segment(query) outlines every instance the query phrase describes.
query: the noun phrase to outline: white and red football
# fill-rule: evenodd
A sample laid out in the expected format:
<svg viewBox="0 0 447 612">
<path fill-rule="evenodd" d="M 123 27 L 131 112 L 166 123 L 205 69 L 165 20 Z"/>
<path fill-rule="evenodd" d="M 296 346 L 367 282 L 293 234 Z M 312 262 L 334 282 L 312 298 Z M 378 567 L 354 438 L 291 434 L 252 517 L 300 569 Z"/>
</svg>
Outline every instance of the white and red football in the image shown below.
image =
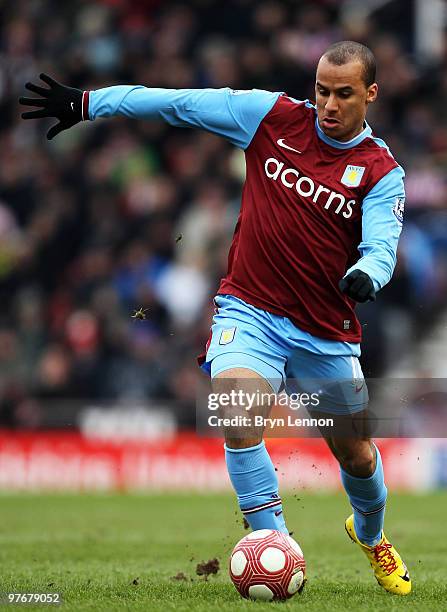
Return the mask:
<svg viewBox="0 0 447 612">
<path fill-rule="evenodd" d="M 305 577 L 305 560 L 301 549 L 297 542 L 290 536 L 274 530 L 263 529 L 252 532 L 239 541 L 233 550 L 230 559 L 230 576 L 238 592 L 245 598 L 267 601 L 288 599 L 301 590 L 304 585 Z"/>
</svg>

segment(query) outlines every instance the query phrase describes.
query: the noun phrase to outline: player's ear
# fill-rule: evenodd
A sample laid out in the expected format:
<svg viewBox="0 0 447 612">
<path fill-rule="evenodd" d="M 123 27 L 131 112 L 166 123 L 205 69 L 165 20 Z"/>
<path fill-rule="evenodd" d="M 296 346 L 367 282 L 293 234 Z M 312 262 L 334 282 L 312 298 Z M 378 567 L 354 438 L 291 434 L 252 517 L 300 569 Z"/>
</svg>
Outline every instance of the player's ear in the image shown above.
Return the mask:
<svg viewBox="0 0 447 612">
<path fill-rule="evenodd" d="M 368 87 L 367 90 L 367 102 L 368 104 L 373 102 L 376 100 L 378 93 L 378 83 L 374 83 Z"/>
</svg>

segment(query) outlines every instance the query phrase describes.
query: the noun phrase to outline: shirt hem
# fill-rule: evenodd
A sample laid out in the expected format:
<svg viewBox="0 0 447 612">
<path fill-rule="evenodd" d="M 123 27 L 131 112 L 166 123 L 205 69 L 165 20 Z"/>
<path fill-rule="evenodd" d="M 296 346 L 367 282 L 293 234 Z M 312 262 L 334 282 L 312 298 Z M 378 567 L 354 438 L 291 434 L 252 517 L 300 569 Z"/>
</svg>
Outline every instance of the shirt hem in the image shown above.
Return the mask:
<svg viewBox="0 0 447 612">
<path fill-rule="evenodd" d="M 353 334 L 339 334 L 327 332 L 304 321 L 298 319 L 279 307 L 273 307 L 269 304 L 267 304 L 261 299 L 255 298 L 248 296 L 242 291 L 221 284 L 217 293 L 219 295 L 231 295 L 244 301 L 252 306 L 259 308 L 274 315 L 286 317 L 297 327 L 309 333 L 318 338 L 351 343 L 360 343 L 362 339 L 361 334 L 351 335 Z"/>
</svg>

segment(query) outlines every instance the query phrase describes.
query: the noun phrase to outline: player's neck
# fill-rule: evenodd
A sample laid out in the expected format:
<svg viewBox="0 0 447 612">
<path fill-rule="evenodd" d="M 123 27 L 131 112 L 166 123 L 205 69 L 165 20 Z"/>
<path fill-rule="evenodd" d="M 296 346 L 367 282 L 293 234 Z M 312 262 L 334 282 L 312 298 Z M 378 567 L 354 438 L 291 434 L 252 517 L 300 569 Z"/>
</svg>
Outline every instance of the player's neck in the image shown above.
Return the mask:
<svg viewBox="0 0 447 612">
<path fill-rule="evenodd" d="M 357 128 L 342 138 L 336 139 L 334 139 L 340 142 L 345 143 L 350 142 L 350 141 L 355 139 L 366 127 L 367 126 L 365 119 Z"/>
<path fill-rule="evenodd" d="M 348 149 L 358 144 L 366 137 L 371 134 L 371 129 L 365 121 L 364 121 L 359 130 L 355 130 L 345 137 L 343 140 L 334 138 L 325 133 L 319 124 L 318 117 L 316 117 L 315 124 L 317 132 L 320 138 L 328 144 L 336 148 Z"/>
</svg>

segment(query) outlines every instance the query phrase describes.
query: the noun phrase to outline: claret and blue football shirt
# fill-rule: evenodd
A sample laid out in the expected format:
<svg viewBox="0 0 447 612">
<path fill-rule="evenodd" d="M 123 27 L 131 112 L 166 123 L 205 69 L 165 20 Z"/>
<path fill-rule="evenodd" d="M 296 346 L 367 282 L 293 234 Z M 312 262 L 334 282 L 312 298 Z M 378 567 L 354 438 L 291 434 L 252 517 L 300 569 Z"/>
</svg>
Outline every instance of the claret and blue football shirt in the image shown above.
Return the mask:
<svg viewBox="0 0 447 612">
<path fill-rule="evenodd" d="M 339 280 L 355 267 L 371 276 L 376 292 L 389 281 L 395 267 L 397 243 L 401 231 L 404 201 L 403 171 L 383 141 L 375 137 L 367 123 L 361 133 L 348 142 L 335 141 L 324 134 L 318 124 L 315 107 L 308 101 L 299 101 L 279 92 L 223 89 L 179 90 L 119 85 L 84 93 L 84 103 L 90 119 L 120 115 L 136 118 L 160 118 L 175 126 L 202 128 L 223 137 L 245 151 L 247 169 L 240 212 L 229 255 L 227 275 L 222 279 L 218 293 L 233 295 L 252 305 L 274 314 L 287 317 L 298 327 L 317 337 L 352 343 L 361 342 L 361 327 L 354 312 L 355 303 L 338 289 Z"/>
</svg>

